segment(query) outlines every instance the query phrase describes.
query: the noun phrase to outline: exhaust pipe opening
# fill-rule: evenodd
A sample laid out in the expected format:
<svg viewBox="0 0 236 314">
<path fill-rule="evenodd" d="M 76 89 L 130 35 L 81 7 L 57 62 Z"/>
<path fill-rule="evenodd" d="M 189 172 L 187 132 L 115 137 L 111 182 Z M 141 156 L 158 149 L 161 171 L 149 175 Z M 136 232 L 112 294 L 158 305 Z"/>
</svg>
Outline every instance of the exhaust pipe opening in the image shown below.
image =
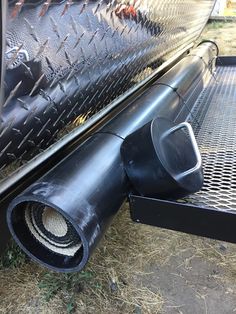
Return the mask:
<svg viewBox="0 0 236 314">
<path fill-rule="evenodd" d="M 34 201 L 22 202 L 16 205 L 13 205 L 8 215 L 8 222 L 13 236 L 21 248 L 34 260 L 43 264 L 47 267 L 57 271 L 67 272 L 81 269 L 87 261 L 86 246 L 86 241 L 75 223 L 59 209 L 57 209 L 49 205 Z"/>
</svg>

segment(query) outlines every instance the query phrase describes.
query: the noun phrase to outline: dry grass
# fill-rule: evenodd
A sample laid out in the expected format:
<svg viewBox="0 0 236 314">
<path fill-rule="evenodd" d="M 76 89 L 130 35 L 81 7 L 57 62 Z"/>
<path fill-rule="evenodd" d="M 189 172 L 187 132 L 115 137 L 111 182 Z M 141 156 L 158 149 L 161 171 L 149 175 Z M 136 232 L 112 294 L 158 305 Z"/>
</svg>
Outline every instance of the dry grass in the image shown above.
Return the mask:
<svg viewBox="0 0 236 314">
<path fill-rule="evenodd" d="M 236 55 L 236 22 L 210 22 L 206 27 L 204 31 L 201 36 L 201 39 L 210 39 L 214 41 L 218 44 L 220 52 L 220 55 Z"/>
<path fill-rule="evenodd" d="M 117 216 L 99 248 L 84 271 L 79 274 L 66 275 L 49 272 L 31 262 L 22 260 L 21 266 L 16 267 L 2 268 L 0 272 L 0 312 L 5 313 L 75 313 L 162 313 L 163 300 L 158 281 L 155 281 L 155 287 L 150 288 L 148 284 L 143 284 L 143 280 L 148 276 L 154 276 L 158 274 L 152 274 L 150 265 L 154 264 L 161 267 L 169 263 L 173 256 L 182 256 L 191 249 L 191 254 L 184 258 L 183 263 L 186 269 L 191 267 L 191 260 L 195 258 L 208 260 L 225 269 L 224 275 L 217 275 L 217 280 L 228 281 L 232 276 L 236 279 L 236 252 L 232 253 L 235 248 L 232 244 L 227 246 L 228 253 L 224 254 L 225 245 L 217 241 L 208 240 L 197 237 L 151 227 L 136 224 L 130 221 L 127 206 L 124 206 Z"/>
<path fill-rule="evenodd" d="M 145 275 L 144 269 L 146 264 L 159 257 L 159 263 L 164 263 L 169 254 L 169 250 L 178 242 L 177 237 L 175 241 L 170 237 L 166 236 L 164 231 L 146 227 L 141 228 L 137 225 L 132 223 L 128 215 L 128 210 L 124 208 L 117 216 L 113 224 L 106 235 L 101 246 L 96 252 L 85 271 L 81 274 L 65 275 L 49 272 L 34 264 L 29 262 L 20 267 L 7 269 L 5 268 L 0 271 L 0 312 L 9 313 L 31 313 L 35 311 L 42 313 L 64 313 L 70 306 L 78 311 L 82 313 L 132 313 L 139 308 L 145 310 L 145 313 L 159 313 L 163 302 L 159 293 L 155 293 L 146 287 L 140 284 L 140 278 Z M 162 247 L 156 245 L 160 240 L 162 243 L 165 238 L 165 245 Z"/>
</svg>

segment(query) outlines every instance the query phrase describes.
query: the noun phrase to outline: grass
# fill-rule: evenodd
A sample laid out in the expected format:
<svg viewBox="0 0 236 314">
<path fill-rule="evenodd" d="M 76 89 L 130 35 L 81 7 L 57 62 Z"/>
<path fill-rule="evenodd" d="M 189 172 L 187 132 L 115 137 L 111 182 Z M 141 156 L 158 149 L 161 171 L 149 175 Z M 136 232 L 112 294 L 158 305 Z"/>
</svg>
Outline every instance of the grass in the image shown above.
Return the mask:
<svg viewBox="0 0 236 314">
<path fill-rule="evenodd" d="M 13 269 L 19 267 L 20 267 L 29 261 L 28 257 L 26 256 L 22 250 L 18 247 L 16 243 L 12 240 L 6 249 L 5 253 L 1 256 L 0 263 L 0 270 L 6 269 Z"/>
<path fill-rule="evenodd" d="M 220 52 L 220 55 L 236 55 L 236 26 L 236 22 L 212 22 L 208 24 L 207 25 L 204 31 L 201 36 L 201 40 L 210 39 L 214 41 L 218 44 Z"/>
<path fill-rule="evenodd" d="M 217 30 L 223 28 L 224 28 L 226 23 L 221 21 L 213 21 L 207 25 L 205 31 L 205 32 L 209 30 Z"/>
<path fill-rule="evenodd" d="M 65 309 L 67 313 L 74 313 L 76 310 L 76 296 L 83 291 L 85 282 L 89 284 L 92 277 L 92 273 L 85 271 L 77 274 L 58 274 L 51 272 L 46 272 L 38 282 L 38 286 L 41 291 L 42 296 L 47 303 L 54 299 L 58 294 L 66 296 Z"/>
<path fill-rule="evenodd" d="M 156 278 L 150 285 L 145 281 L 151 276 L 157 277 L 158 273 L 153 274 L 153 265 L 157 265 L 161 269 L 170 262 L 173 257 L 188 255 L 184 260 L 184 264 L 187 270 L 191 267 L 191 260 L 196 258 L 211 262 L 218 265 L 224 269 L 224 274 L 216 275 L 216 280 L 228 281 L 232 278 L 236 278 L 236 261 L 235 246 L 228 244 L 225 251 L 226 244 L 220 242 L 133 223 L 130 219 L 127 205 L 118 214 L 99 247 L 83 272 L 72 274 L 59 274 L 48 271 L 31 262 L 19 263 L 17 267 L 0 268 L 0 311 L 7 308 L 9 313 L 58 313 L 103 313 L 107 314 L 114 313 L 148 313 L 161 313 L 165 301 L 160 290 L 161 286 Z"/>
<path fill-rule="evenodd" d="M 142 230 L 139 225 L 135 224 L 130 220 L 127 208 L 123 208 L 117 216 L 113 224 L 104 238 L 102 244 L 90 261 L 84 272 L 72 274 L 59 274 L 50 272 L 31 262 L 28 263 L 14 269 L 4 269 L 0 270 L 0 282 L 4 283 L 4 287 L 0 284 L 0 310 L 9 307 L 9 311 L 15 308 L 18 308 L 25 313 L 34 311 L 36 307 L 39 312 L 47 312 L 49 308 L 55 307 L 55 313 L 71 312 L 76 311 L 80 313 L 130 313 L 141 310 L 145 313 L 153 313 L 157 310 L 160 311 L 163 303 L 162 297 L 158 291 L 154 291 L 146 286 L 142 286 L 141 279 L 145 276 L 144 265 L 158 256 L 164 262 L 165 256 L 167 256 L 167 245 L 164 251 L 156 246 L 156 241 L 161 240 L 159 230 L 152 228 L 146 227 Z M 166 237 L 165 237 L 171 248 L 174 242 Z M 35 301 L 28 303 L 32 296 L 32 290 Z"/>
</svg>

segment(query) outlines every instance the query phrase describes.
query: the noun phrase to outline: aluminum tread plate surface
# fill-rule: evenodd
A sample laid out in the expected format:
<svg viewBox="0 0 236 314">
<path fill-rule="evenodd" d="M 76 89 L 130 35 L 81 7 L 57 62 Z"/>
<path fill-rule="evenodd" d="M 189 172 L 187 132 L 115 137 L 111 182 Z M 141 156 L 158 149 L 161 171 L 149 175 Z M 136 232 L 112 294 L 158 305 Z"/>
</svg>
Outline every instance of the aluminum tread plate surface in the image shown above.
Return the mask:
<svg viewBox="0 0 236 314">
<path fill-rule="evenodd" d="M 6 177 L 28 160 L 51 145 L 65 133 L 65 127 L 70 126 L 69 131 L 79 124 L 84 123 L 92 116 L 108 105 L 115 99 L 145 79 L 151 74 L 164 62 L 197 39 L 207 21 L 213 6 L 214 0 L 116 1 L 101 0 L 71 1 L 34 1 L 20 0 L 18 1 L 9 1 L 7 23 L 5 60 L 6 64 L 5 87 L 5 99 L 1 105 L 0 120 L 0 159 L 1 179 Z"/>
</svg>

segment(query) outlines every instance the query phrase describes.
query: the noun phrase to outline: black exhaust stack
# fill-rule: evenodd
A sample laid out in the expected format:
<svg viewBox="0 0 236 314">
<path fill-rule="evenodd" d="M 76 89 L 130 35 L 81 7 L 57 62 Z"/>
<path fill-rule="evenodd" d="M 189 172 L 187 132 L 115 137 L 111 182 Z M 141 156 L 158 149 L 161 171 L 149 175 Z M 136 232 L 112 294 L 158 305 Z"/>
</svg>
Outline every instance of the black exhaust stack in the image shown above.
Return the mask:
<svg viewBox="0 0 236 314">
<path fill-rule="evenodd" d="M 120 152 L 121 147 L 126 137 L 145 125 L 158 116 L 172 121 L 175 125 L 184 121 L 189 114 L 195 99 L 204 84 L 203 77 L 208 74 L 216 55 L 216 47 L 211 43 L 204 43 L 183 59 L 159 80 L 128 106 L 120 112 L 111 120 L 38 181 L 32 185 L 12 202 L 8 210 L 7 219 L 10 230 L 14 238 L 21 248 L 33 259 L 49 268 L 62 272 L 79 271 L 84 267 L 110 222 L 122 204 L 131 189 L 130 183 L 126 174 Z M 198 189 L 201 185 L 201 181 L 199 181 Z"/>
</svg>

